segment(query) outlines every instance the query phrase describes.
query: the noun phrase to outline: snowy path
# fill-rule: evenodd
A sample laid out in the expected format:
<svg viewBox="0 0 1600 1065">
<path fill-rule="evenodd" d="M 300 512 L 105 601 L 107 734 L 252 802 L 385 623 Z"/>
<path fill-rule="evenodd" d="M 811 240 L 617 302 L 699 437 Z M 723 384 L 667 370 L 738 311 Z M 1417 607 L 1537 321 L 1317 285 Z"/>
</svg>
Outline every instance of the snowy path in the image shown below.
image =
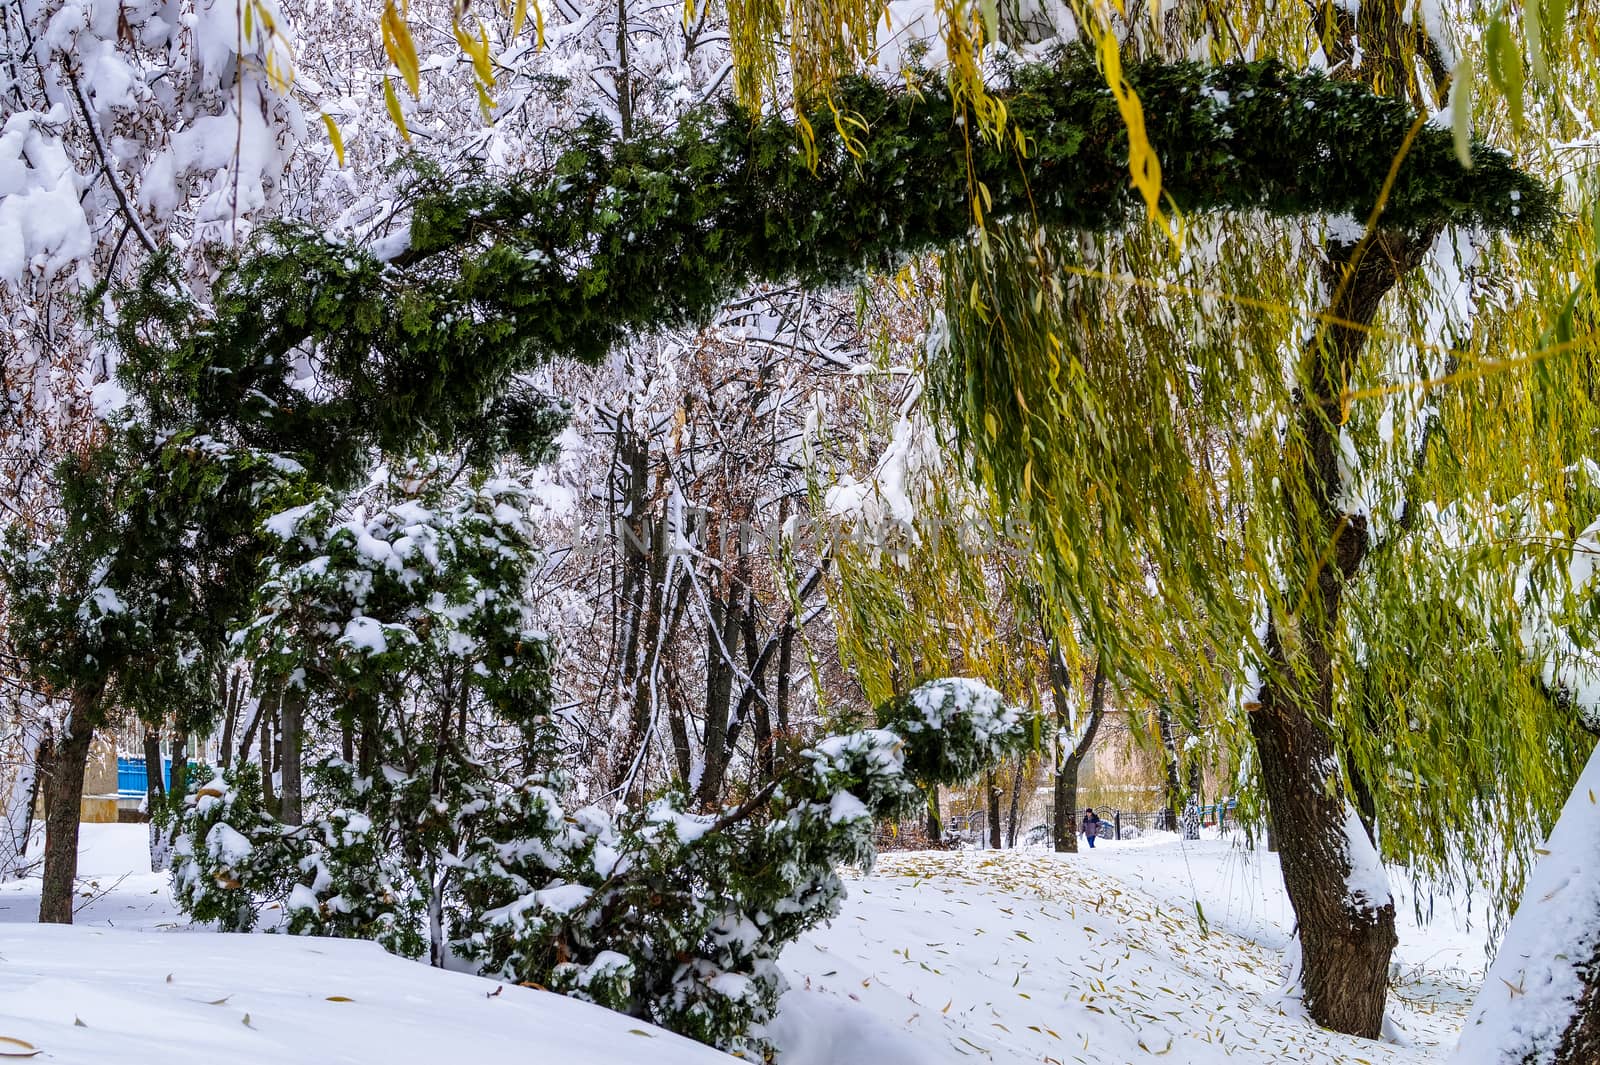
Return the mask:
<svg viewBox="0 0 1600 1065">
<path fill-rule="evenodd" d="M 1453 1041 L 1482 970 L 1481 934 L 1461 929 L 1446 912 L 1434 926 L 1420 930 L 1403 907 L 1399 979 L 1390 1009 L 1414 1043 L 1409 1048 L 1320 1032 L 1279 997 L 1279 953 L 1291 926 L 1274 859 L 1213 840 L 1181 846 L 1171 836 L 1110 845 L 1076 856 L 1036 851 L 889 854 L 871 878 L 854 879 L 840 919 L 793 945 L 782 958 L 792 984 L 772 1033 L 785 1051 L 779 1065 L 945 1065 L 956 1062 L 1122 1065 L 1157 1057 L 1180 1062 L 1341 1062 L 1393 1065 L 1440 1061 Z M 731 1059 L 636 1021 L 551 995 L 436 970 L 385 955 L 371 944 L 271 936 L 219 936 L 189 927 L 172 905 L 164 874 L 146 873 L 142 826 L 84 826 L 82 906 L 75 929 L 33 927 L 38 880 L 0 885 L 0 1039 L 21 1039 L 43 1049 L 36 1061 L 151 1064 L 328 1062 L 545 1061 L 576 1065 L 710 1065 Z M 1209 928 L 1203 933 L 1195 910 L 1198 897 Z"/>
<path fill-rule="evenodd" d="M 1181 1062 L 1303 1062 L 1408 1063 L 1441 1061 L 1453 1042 L 1481 973 L 1439 967 L 1481 957 L 1481 939 L 1446 922 L 1423 931 L 1402 917 L 1401 977 L 1389 1010 L 1414 1045 L 1405 1047 L 1335 1035 L 1311 1026 L 1296 1004 L 1280 1000 L 1280 949 L 1293 923 L 1272 856 L 1254 856 L 1217 840 L 1184 847 L 1170 837 L 1162 841 L 1106 846 L 1079 856 L 1032 852 L 973 852 L 885 855 L 874 878 L 853 883 L 845 912 L 832 927 L 813 932 L 783 957 L 794 984 L 777 1023 L 781 1041 L 807 1065 L 936 1065 L 955 1061 L 1127 1063 L 1162 1055 Z M 1202 935 L 1194 903 L 1198 895 L 1210 929 Z"/>
</svg>

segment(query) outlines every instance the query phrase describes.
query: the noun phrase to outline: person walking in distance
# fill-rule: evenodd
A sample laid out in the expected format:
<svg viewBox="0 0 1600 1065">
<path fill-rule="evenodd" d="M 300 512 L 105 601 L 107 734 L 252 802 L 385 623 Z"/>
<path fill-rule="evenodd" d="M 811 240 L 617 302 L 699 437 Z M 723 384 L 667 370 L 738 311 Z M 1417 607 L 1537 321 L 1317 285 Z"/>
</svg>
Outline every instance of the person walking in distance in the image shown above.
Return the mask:
<svg viewBox="0 0 1600 1065">
<path fill-rule="evenodd" d="M 1082 830 L 1087 839 L 1090 849 L 1094 848 L 1096 839 L 1098 835 L 1101 821 L 1092 807 L 1086 809 L 1082 822 Z"/>
</svg>

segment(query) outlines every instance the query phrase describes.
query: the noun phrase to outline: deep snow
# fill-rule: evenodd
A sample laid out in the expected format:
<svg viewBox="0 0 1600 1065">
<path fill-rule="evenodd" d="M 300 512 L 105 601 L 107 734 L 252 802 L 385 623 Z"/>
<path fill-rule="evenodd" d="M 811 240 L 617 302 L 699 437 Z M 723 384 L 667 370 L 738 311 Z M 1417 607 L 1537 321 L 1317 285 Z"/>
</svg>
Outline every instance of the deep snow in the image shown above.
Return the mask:
<svg viewBox="0 0 1600 1065">
<path fill-rule="evenodd" d="M 1280 992 L 1280 953 L 1293 926 L 1274 857 L 1213 838 L 1189 845 L 1160 835 L 1063 857 L 1044 851 L 886 854 L 872 877 L 854 878 L 841 916 L 789 948 L 782 960 L 792 984 L 773 1027 L 784 1065 L 943 1065 L 957 1061 L 1129 1064 L 1155 1055 L 1182 1062 L 1438 1062 L 1447 1056 L 1483 970 L 1482 930 L 1468 930 L 1442 905 L 1431 927 L 1418 928 L 1403 894 L 1398 979 L 1390 1010 L 1411 1046 L 1359 1040 L 1319 1031 Z M 437 970 L 386 955 L 370 944 L 266 935 L 222 936 L 191 928 L 173 908 L 164 875 L 138 871 L 147 864 L 143 826 L 83 826 L 83 897 L 75 928 L 36 927 L 37 880 L 0 886 L 0 1037 L 33 1043 L 41 1061 L 100 1063 L 330 1062 L 545 1061 L 587 1065 L 703 1065 L 732 1059 L 640 1022 L 546 993 Z"/>
</svg>

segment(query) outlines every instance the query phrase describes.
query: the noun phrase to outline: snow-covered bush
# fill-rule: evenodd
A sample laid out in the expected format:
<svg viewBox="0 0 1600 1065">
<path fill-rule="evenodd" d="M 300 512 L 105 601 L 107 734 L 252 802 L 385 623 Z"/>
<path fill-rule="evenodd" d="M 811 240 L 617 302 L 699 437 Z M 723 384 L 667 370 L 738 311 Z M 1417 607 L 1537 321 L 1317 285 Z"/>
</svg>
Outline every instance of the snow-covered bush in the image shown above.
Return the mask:
<svg viewBox="0 0 1600 1065">
<path fill-rule="evenodd" d="M 255 927 L 263 904 L 286 899 L 298 868 L 294 851 L 281 826 L 267 814 L 262 799 L 259 775 L 252 771 L 228 770 L 217 776 L 209 766 L 199 766 L 180 814 L 163 805 L 152 813 L 163 830 L 175 816 L 181 825 L 173 851 L 173 892 L 180 906 L 198 921 L 215 922 L 223 931 L 246 932 Z"/>
<path fill-rule="evenodd" d="M 936 681 L 883 709 L 883 727 L 830 737 L 799 753 L 769 784 L 738 807 L 694 813 L 682 791 L 612 813 L 592 805 L 569 810 L 559 764 L 505 785 L 481 762 L 450 755 L 433 775 L 401 772 L 392 765 L 367 778 L 340 762 L 328 762 L 313 775 L 318 814 L 296 830 L 260 818 L 247 802 L 207 801 L 203 785 L 191 802 L 180 899 L 196 916 L 254 913 L 265 900 L 287 900 L 289 932 L 369 937 L 412 957 L 443 935 L 449 954 L 470 960 L 486 975 L 537 984 L 658 1023 L 695 1039 L 758 1059 L 770 1053 L 763 1031 L 785 986 L 775 962 L 783 947 L 836 913 L 845 891 L 837 869 L 847 864 L 871 868 L 875 820 L 905 816 L 923 801 L 917 781 L 954 781 L 1030 744 L 1033 722 L 976 681 Z M 239 810 L 239 825 L 217 820 L 224 810 Z M 239 852 L 256 860 L 226 865 Z"/>
</svg>

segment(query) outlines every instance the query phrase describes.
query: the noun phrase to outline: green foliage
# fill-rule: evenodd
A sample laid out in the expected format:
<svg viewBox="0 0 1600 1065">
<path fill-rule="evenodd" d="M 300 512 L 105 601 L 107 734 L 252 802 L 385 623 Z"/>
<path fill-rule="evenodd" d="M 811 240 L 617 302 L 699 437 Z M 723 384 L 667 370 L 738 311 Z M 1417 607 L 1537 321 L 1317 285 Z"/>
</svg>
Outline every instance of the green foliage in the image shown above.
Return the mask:
<svg viewBox="0 0 1600 1065">
<path fill-rule="evenodd" d="M 913 775 L 954 782 L 1031 743 L 1034 724 L 988 688 L 969 681 L 936 681 L 881 712 L 891 727 L 830 737 L 798 755 L 768 788 L 743 806 L 715 814 L 690 814 L 685 793 L 674 791 L 632 810 L 568 809 L 558 767 L 502 785 L 487 767 L 449 751 L 411 775 L 386 765 L 383 774 L 360 778 L 344 763 L 327 762 L 314 774 L 317 814 L 303 828 L 286 829 L 262 817 L 246 774 L 222 791 L 205 784 L 189 799 L 179 867 L 180 902 L 193 913 L 248 928 L 266 900 L 284 900 L 290 933 L 370 937 L 401 953 L 420 955 L 432 936 L 446 936 L 450 953 L 473 960 L 486 975 L 538 984 L 637 1016 L 747 1057 L 766 1058 L 772 1051 L 762 1032 L 785 985 L 775 962 L 783 947 L 835 913 L 844 894 L 839 865 L 872 866 L 875 820 L 908 815 L 923 799 Z"/>
<path fill-rule="evenodd" d="M 179 905 L 197 921 L 212 922 L 225 932 L 247 932 L 256 926 L 262 904 L 287 902 L 298 871 L 298 850 L 282 827 L 265 812 L 258 770 L 246 765 L 217 775 L 209 765 L 197 767 L 176 813 L 167 806 L 153 813 L 158 829 L 165 832 L 175 827 L 173 894 Z"/>
<path fill-rule="evenodd" d="M 1328 229 L 1220 219 L 1194 223 L 1179 255 L 1161 237 L 1076 238 L 1022 226 L 993 228 L 984 248 L 948 261 L 943 357 L 929 389 L 948 435 L 999 509 L 1023 513 L 1043 569 L 1044 598 L 1077 622 L 1144 699 L 1171 704 L 1190 727 L 1208 719 L 1222 761 L 1248 765 L 1247 711 L 1264 677 L 1266 624 L 1294 631 L 1320 604 L 1337 528 L 1316 516 L 1323 484 L 1307 476 L 1307 426 L 1329 425 L 1338 445 L 1331 487 L 1370 551 L 1342 593 L 1332 644 L 1333 707 L 1315 718 L 1336 737 L 1353 792 L 1370 792 L 1385 855 L 1430 883 L 1489 882 L 1499 908 L 1514 903 L 1524 872 L 1590 745 L 1552 656 L 1568 662 L 1595 638 L 1578 597 L 1556 577 L 1587 552 L 1580 535 L 1600 512 L 1583 470 L 1600 438 L 1593 377 L 1593 236 L 1587 225 L 1561 226 L 1547 241 L 1517 245 L 1485 236 L 1446 236 L 1392 294 L 1342 379 L 1325 379 L 1330 291 L 1341 282 L 1323 268 Z M 1289 671 L 1309 671 L 1302 644 L 1285 640 Z M 1311 410 L 1306 395 L 1335 397 Z"/>
<path fill-rule="evenodd" d="M 208 721 L 218 701 L 215 689 L 229 623 L 253 589 L 254 563 L 262 551 L 259 516 L 305 497 L 299 466 L 277 455 L 227 444 L 194 429 L 161 434 L 128 420 L 113 426 L 95 446 L 59 465 L 62 505 L 53 522 L 27 531 L 13 525 L 0 552 L 0 578 L 6 589 L 8 630 L 25 666 L 46 690 L 90 695 L 79 706 L 105 724 L 101 694 L 110 694 L 122 708 L 158 722 L 170 715 L 186 728 Z"/>
<path fill-rule="evenodd" d="M 303 228 L 279 227 L 219 278 L 212 313 L 187 306 L 154 274 L 127 295 L 117 328 L 130 386 L 149 404 L 155 419 L 223 426 L 251 443 L 294 453 L 321 478 L 347 484 L 364 468 L 368 449 L 403 454 L 423 439 L 438 449 L 516 450 L 531 458 L 547 447 L 560 413 L 548 399 L 511 390 L 513 375 L 557 355 L 594 360 L 631 334 L 703 319 L 742 286 L 764 280 L 835 286 L 970 233 L 975 195 L 995 218 L 1018 217 L 1061 229 L 1112 231 L 1128 225 L 1139 206 L 1127 182 L 1127 131 L 1102 77 L 1085 54 L 1070 51 L 1054 64 L 1019 68 L 1005 97 L 1015 125 L 1027 133 L 1027 155 L 968 132 L 947 87 L 931 76 L 905 91 L 854 78 L 839 82 L 832 102 L 867 130 L 848 146 L 824 108 L 811 116 L 818 165 L 810 167 L 791 125 L 774 116 L 756 122 L 729 103 L 689 116 L 674 129 L 618 143 L 596 122 L 579 130 L 551 176 L 461 187 L 442 178 L 423 182 L 413 207 L 409 246 L 387 262 Z M 1408 108 L 1356 86 L 1262 62 L 1217 68 L 1152 62 L 1128 67 L 1128 79 L 1144 100 L 1149 136 L 1163 154 L 1164 192 L 1184 212 L 1369 213 L 1412 123 Z M 1448 131 L 1423 128 L 1400 166 L 1383 215 L 1390 226 L 1417 227 L 1448 221 L 1528 232 L 1552 221 L 1554 198 L 1496 150 L 1478 146 L 1470 173 L 1459 166 Z M 290 383 L 290 359 L 309 357 L 318 365 L 320 399 L 312 400 Z M 195 385 L 177 396 L 148 388 L 175 368 Z"/>
<path fill-rule="evenodd" d="M 461 485 L 442 464 L 432 460 L 404 467 L 358 505 L 340 509 L 327 495 L 269 517 L 264 524 L 276 548 L 266 559 L 251 616 L 232 638 L 268 687 L 290 683 L 305 688 L 311 704 L 349 728 L 358 722 L 375 730 L 402 726 L 419 700 L 445 714 L 478 707 L 516 728 L 537 728 L 549 712 L 551 651 L 545 636 L 531 627 L 526 605 L 527 590 L 540 557 L 528 519 L 530 492 L 525 484 L 507 477 L 471 476 Z M 414 748 L 437 742 L 436 731 L 409 738 Z"/>
</svg>

